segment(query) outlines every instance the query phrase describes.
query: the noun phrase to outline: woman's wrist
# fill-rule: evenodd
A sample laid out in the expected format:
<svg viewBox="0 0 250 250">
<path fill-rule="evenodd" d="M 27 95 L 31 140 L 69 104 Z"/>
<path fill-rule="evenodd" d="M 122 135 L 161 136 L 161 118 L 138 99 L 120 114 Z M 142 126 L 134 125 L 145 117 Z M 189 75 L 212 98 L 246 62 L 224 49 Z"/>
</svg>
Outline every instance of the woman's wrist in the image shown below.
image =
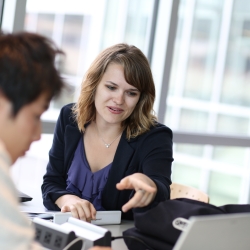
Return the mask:
<svg viewBox="0 0 250 250">
<path fill-rule="evenodd" d="M 65 203 L 69 201 L 69 199 L 74 198 L 72 197 L 77 197 L 77 196 L 70 194 L 66 194 L 61 196 L 55 201 L 55 204 L 61 209 L 63 207 Z"/>
</svg>

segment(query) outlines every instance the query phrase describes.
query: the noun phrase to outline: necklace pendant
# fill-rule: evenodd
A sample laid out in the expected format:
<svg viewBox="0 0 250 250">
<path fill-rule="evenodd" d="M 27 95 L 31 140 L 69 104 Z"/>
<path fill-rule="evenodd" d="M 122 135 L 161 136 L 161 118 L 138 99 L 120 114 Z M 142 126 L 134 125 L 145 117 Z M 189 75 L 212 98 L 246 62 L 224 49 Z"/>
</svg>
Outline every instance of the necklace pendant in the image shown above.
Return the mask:
<svg viewBox="0 0 250 250">
<path fill-rule="evenodd" d="M 103 140 L 102 136 L 101 139 L 103 142 L 106 148 L 109 148 L 114 141 L 119 138 L 120 135 L 121 137 L 121 133 L 119 136 L 118 134 L 118 138 L 117 136 L 111 143 L 107 143 Z"/>
</svg>

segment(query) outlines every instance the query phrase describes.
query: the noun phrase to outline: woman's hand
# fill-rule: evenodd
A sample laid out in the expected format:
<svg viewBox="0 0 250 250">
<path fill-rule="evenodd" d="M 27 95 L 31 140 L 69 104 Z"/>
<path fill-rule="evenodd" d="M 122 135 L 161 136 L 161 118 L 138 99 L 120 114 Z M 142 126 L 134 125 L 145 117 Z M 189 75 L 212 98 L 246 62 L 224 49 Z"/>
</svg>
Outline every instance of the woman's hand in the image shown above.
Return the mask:
<svg viewBox="0 0 250 250">
<path fill-rule="evenodd" d="M 143 207 L 149 205 L 154 199 L 157 192 L 157 187 L 155 183 L 147 176 L 141 173 L 136 173 L 122 179 L 116 186 L 118 190 L 129 189 L 133 189 L 136 191 L 133 197 L 124 205 L 123 206 L 121 211 L 126 212 L 130 209 L 136 207 Z"/>
<path fill-rule="evenodd" d="M 89 222 L 92 220 L 96 219 L 96 210 L 93 205 L 93 204 L 86 200 L 80 198 L 74 195 L 63 195 L 56 200 L 55 205 L 56 203 L 60 209 L 61 207 L 61 212 L 71 212 L 72 216 L 72 217 L 85 221 Z"/>
</svg>

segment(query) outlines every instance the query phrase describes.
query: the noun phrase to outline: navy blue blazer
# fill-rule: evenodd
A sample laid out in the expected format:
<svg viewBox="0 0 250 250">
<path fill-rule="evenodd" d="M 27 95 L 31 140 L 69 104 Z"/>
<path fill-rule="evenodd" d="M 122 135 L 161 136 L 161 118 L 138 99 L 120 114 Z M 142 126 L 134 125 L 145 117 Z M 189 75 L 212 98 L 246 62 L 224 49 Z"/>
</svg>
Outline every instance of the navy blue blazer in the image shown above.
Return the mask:
<svg viewBox="0 0 250 250">
<path fill-rule="evenodd" d="M 116 184 L 123 178 L 134 173 L 139 172 L 144 174 L 151 178 L 157 186 L 158 191 L 154 201 L 149 207 L 158 204 L 158 202 L 169 199 L 170 195 L 171 174 L 172 156 L 172 131 L 163 124 L 158 123 L 153 127 L 149 131 L 128 141 L 125 130 L 122 135 L 116 152 L 114 158 L 107 182 L 102 193 L 102 206 L 107 210 L 121 210 L 121 207 L 130 199 L 133 194 L 134 190 L 126 190 L 120 191 L 116 189 Z M 71 165 L 76 148 L 79 141 L 83 135 L 79 130 L 73 117 L 71 108 L 74 104 L 69 104 L 62 107 L 55 129 L 53 143 L 49 153 L 49 161 L 46 173 L 43 178 L 42 191 L 44 206 L 50 210 L 60 210 L 55 202 L 60 196 L 71 193 L 66 190 L 67 173 Z M 130 211 L 121 216 L 125 219 L 132 219 L 134 214 Z"/>
</svg>

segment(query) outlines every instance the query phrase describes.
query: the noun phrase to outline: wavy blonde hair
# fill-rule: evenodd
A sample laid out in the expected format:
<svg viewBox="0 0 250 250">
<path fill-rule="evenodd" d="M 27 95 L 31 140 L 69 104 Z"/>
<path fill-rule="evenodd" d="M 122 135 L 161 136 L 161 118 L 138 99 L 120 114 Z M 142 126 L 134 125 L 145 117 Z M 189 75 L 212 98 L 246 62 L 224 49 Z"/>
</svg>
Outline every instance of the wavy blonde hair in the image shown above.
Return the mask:
<svg viewBox="0 0 250 250">
<path fill-rule="evenodd" d="M 90 122 L 95 120 L 96 114 L 95 101 L 95 95 L 97 87 L 101 80 L 107 68 L 110 63 L 116 63 L 122 65 L 124 69 L 124 76 L 127 82 L 139 90 L 141 94 L 138 102 L 133 112 L 127 119 L 122 122 L 122 126 L 126 129 L 126 133 L 127 139 L 133 138 L 149 130 L 155 123 L 157 119 L 155 115 L 154 116 L 153 106 L 155 98 L 155 87 L 151 70 L 147 59 L 140 49 L 134 46 L 122 43 L 110 47 L 102 51 L 93 62 L 87 72 L 82 82 L 80 94 L 78 101 L 72 108 L 79 130 L 83 132 L 85 131 L 85 125 Z"/>
</svg>

